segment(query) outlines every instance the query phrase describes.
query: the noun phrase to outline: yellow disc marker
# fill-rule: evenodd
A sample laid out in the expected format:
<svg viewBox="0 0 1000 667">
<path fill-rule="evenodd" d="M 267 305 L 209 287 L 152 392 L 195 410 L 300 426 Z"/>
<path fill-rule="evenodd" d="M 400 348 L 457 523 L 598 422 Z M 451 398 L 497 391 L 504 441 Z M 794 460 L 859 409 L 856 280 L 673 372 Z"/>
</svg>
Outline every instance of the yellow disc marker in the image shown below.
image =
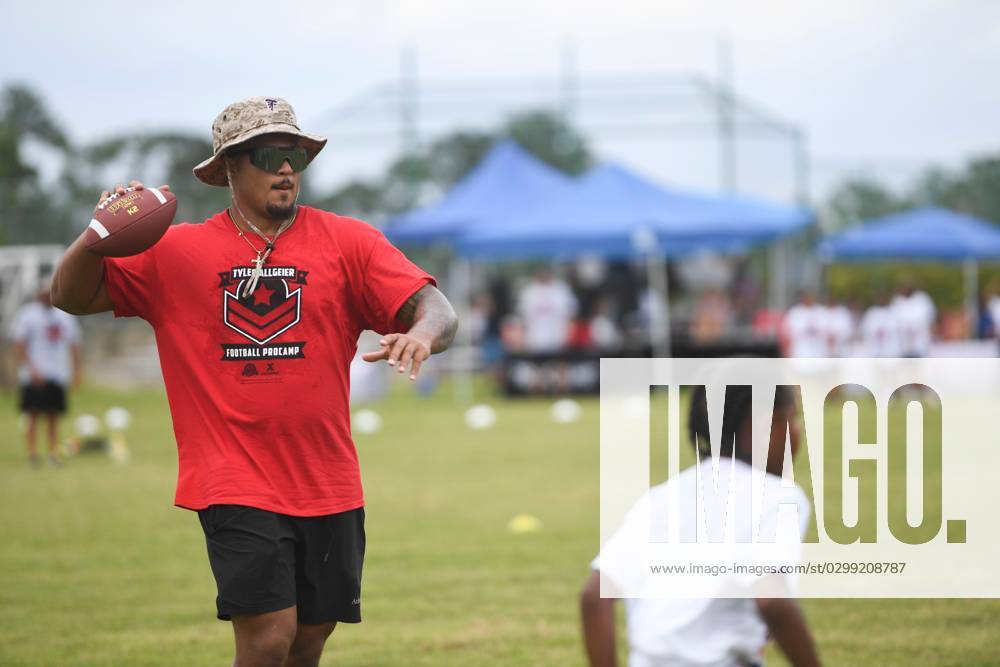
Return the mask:
<svg viewBox="0 0 1000 667">
<path fill-rule="evenodd" d="M 508 530 L 512 533 L 516 534 L 533 533 L 538 532 L 542 529 L 543 523 L 536 517 L 529 514 L 519 514 L 511 519 L 508 523 Z"/>
</svg>

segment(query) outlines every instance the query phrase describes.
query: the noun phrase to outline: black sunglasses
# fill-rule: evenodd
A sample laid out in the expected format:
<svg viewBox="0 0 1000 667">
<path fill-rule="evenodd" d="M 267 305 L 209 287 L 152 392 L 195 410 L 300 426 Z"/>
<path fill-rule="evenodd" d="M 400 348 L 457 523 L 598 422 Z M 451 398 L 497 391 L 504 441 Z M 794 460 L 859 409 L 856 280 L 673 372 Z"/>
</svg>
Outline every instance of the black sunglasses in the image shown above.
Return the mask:
<svg viewBox="0 0 1000 667">
<path fill-rule="evenodd" d="M 289 162 L 291 169 L 295 172 L 303 172 L 308 164 L 308 156 L 305 148 L 294 146 L 259 146 L 234 149 L 228 152 L 232 155 L 249 154 L 249 162 L 260 169 L 270 173 L 278 173 L 285 161 Z"/>
</svg>

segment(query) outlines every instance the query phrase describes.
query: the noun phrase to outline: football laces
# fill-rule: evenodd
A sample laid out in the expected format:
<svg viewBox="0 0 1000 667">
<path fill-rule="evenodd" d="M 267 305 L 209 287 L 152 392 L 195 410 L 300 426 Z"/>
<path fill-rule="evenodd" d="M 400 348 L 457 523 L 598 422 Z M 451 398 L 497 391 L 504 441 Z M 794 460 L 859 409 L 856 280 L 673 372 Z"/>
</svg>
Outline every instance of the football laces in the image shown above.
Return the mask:
<svg viewBox="0 0 1000 667">
<path fill-rule="evenodd" d="M 102 210 L 109 204 L 115 200 L 124 195 L 120 195 L 116 192 L 113 192 L 105 201 L 98 205 L 98 210 Z M 125 189 L 125 194 L 135 191 L 135 188 L 131 187 Z"/>
</svg>

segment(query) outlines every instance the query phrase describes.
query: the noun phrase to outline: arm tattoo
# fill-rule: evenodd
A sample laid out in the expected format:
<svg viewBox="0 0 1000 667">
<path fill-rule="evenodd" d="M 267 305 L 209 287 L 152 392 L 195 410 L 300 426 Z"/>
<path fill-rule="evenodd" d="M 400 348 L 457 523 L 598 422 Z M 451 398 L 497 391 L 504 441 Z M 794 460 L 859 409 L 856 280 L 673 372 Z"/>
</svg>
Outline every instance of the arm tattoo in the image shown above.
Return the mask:
<svg viewBox="0 0 1000 667">
<path fill-rule="evenodd" d="M 426 291 L 422 288 L 408 298 L 399 309 L 396 316 L 398 321 L 406 327 L 411 327 L 414 323 L 416 316 L 418 306 L 426 297 Z"/>
<path fill-rule="evenodd" d="M 431 342 L 431 353 L 438 353 L 448 348 L 454 339 L 458 325 L 457 317 L 451 305 L 443 294 L 432 285 L 426 285 L 408 299 L 399 309 L 396 316 L 398 322 L 410 333 L 428 337 Z"/>
</svg>

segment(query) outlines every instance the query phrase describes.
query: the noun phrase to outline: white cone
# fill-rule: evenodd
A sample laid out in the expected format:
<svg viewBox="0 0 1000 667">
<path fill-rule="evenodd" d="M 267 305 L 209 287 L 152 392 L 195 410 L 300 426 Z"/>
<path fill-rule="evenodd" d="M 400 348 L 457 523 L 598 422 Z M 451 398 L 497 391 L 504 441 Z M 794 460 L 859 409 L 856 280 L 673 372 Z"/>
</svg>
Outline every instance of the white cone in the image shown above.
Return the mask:
<svg viewBox="0 0 1000 667">
<path fill-rule="evenodd" d="M 496 412 L 494 408 L 485 404 L 478 404 L 469 408 L 465 414 L 465 421 L 468 427 L 477 430 L 483 430 L 491 428 L 495 425 L 496 419 Z"/>
<path fill-rule="evenodd" d="M 378 432 L 382 426 L 382 418 L 378 413 L 370 409 L 362 409 L 354 413 L 352 421 L 353 430 L 360 433 L 367 434 L 372 434 Z"/>
<path fill-rule="evenodd" d="M 552 405 L 550 414 L 553 421 L 557 423 L 571 423 L 577 421 L 580 417 L 582 413 L 582 408 L 579 403 L 571 399 L 560 399 Z"/>
</svg>

